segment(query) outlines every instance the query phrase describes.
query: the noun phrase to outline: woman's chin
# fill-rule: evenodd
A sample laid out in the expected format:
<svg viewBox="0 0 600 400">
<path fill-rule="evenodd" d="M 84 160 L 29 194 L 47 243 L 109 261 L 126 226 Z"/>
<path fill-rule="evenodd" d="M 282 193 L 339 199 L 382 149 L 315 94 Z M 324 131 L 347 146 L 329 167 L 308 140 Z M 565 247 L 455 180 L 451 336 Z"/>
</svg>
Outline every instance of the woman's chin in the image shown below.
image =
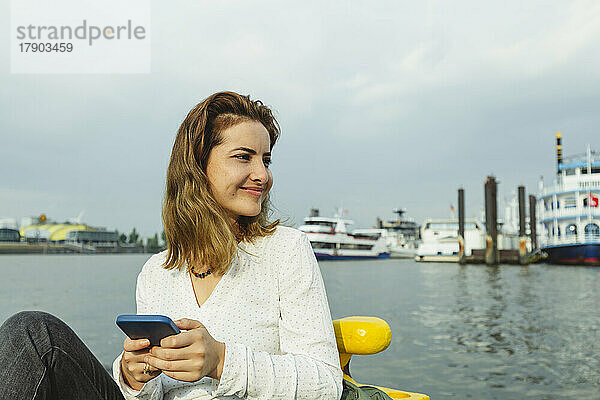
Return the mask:
<svg viewBox="0 0 600 400">
<path fill-rule="evenodd" d="M 258 215 L 260 213 L 261 209 L 260 205 L 257 207 L 245 207 L 245 208 L 238 211 L 238 215 L 245 217 L 254 217 Z"/>
</svg>

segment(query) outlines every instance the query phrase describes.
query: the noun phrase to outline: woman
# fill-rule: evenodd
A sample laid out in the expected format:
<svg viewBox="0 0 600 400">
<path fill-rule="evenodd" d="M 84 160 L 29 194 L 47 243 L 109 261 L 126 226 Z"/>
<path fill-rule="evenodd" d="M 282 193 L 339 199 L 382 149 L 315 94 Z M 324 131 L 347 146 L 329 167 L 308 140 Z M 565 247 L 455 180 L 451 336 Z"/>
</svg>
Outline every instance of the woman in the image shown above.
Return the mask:
<svg viewBox="0 0 600 400">
<path fill-rule="evenodd" d="M 136 291 L 137 310 L 138 314 L 164 314 L 174 319 L 183 333 L 163 339 L 160 346 L 149 348 L 146 340 L 125 339 L 122 352 L 113 364 L 113 376 L 125 398 L 153 399 L 204 399 L 230 396 L 242 398 L 272 398 L 339 399 L 342 393 L 342 377 L 329 308 L 321 275 L 306 235 L 294 229 L 267 222 L 269 206 L 268 194 L 273 182 L 269 167 L 272 149 L 279 135 L 278 125 L 270 110 L 260 102 L 232 92 L 220 92 L 209 97 L 192 109 L 183 122 L 176 137 L 168 169 L 163 214 L 168 250 L 149 258 L 138 277 Z M 93 374 L 82 368 L 87 380 L 95 381 L 96 367 Z M 101 376 L 99 393 L 107 382 Z M 42 360 L 45 370 L 49 368 L 47 360 Z M 2 333 L 13 330 L 2 326 Z M 42 331 L 50 323 L 44 321 Z"/>
</svg>

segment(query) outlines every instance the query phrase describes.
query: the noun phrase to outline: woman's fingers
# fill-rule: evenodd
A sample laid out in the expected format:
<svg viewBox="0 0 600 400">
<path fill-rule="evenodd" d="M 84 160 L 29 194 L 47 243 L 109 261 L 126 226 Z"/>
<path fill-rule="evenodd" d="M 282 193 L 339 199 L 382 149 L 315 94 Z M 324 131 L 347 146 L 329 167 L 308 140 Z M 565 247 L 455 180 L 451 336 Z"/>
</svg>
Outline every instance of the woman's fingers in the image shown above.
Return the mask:
<svg viewBox="0 0 600 400">
<path fill-rule="evenodd" d="M 144 361 L 144 356 L 134 356 L 129 352 L 125 352 L 121 364 L 121 369 L 126 383 L 135 390 L 141 390 L 141 385 L 159 375 L 162 371 L 152 366 Z"/>
<path fill-rule="evenodd" d="M 151 356 L 146 356 L 143 360 L 155 369 L 158 369 L 162 371 L 179 372 L 195 372 L 195 376 L 199 375 L 199 373 L 202 368 L 203 362 L 200 360 L 191 360 L 187 359 L 183 360 L 164 360 Z M 200 378 L 201 377 L 196 377 L 196 380 Z"/>
<path fill-rule="evenodd" d="M 204 325 L 200 322 L 196 320 L 185 318 L 183 318 L 176 321 L 175 322 L 176 324 L 180 329 L 189 330 L 195 329 L 199 327 L 203 327 Z"/>
<path fill-rule="evenodd" d="M 188 346 L 198 341 L 198 337 L 203 335 L 197 330 L 192 330 L 190 331 L 182 332 L 176 335 L 172 335 L 162 339 L 160 343 L 160 347 L 165 348 L 180 348 Z"/>
<path fill-rule="evenodd" d="M 123 345 L 123 349 L 126 351 L 132 352 L 137 351 L 144 349 L 150 345 L 150 341 L 147 339 L 139 339 L 133 340 L 128 337 L 124 341 Z"/>
<path fill-rule="evenodd" d="M 163 374 L 177 380 L 185 382 L 193 382 L 197 381 L 203 377 L 199 377 L 197 373 L 189 372 L 166 371 L 165 372 L 164 370 Z"/>
<path fill-rule="evenodd" d="M 197 355 L 204 356 L 201 345 L 197 346 L 188 346 L 181 348 L 174 348 L 152 347 L 149 352 L 153 356 L 160 359 L 165 360 L 184 360 L 192 358 Z"/>
<path fill-rule="evenodd" d="M 151 378 L 155 376 L 160 374 L 162 372 L 161 370 L 157 368 L 152 366 L 150 363 L 143 361 L 143 362 L 138 364 L 138 367 L 141 368 L 140 374 L 141 378 L 147 377 Z"/>
<path fill-rule="evenodd" d="M 123 345 L 124 352 L 121 364 L 121 368 L 125 375 L 128 384 L 134 389 L 139 390 L 139 386 L 160 374 L 162 371 L 145 362 L 144 359 L 150 352 L 150 343 L 148 339 L 139 339 L 133 340 L 129 338 L 126 338 Z M 135 382 L 131 382 L 133 378 Z"/>
</svg>

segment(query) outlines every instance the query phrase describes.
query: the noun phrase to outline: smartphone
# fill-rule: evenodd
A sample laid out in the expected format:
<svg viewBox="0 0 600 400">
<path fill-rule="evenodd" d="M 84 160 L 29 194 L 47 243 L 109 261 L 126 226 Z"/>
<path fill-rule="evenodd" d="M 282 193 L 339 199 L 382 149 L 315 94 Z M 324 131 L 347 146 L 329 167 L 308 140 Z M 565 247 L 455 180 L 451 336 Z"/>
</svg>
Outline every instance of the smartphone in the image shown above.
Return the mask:
<svg viewBox="0 0 600 400">
<path fill-rule="evenodd" d="M 150 339 L 150 346 L 160 346 L 160 342 L 163 338 L 180 333 L 179 329 L 173 321 L 169 317 L 162 315 L 119 315 L 116 320 L 116 323 L 130 339 Z"/>
</svg>

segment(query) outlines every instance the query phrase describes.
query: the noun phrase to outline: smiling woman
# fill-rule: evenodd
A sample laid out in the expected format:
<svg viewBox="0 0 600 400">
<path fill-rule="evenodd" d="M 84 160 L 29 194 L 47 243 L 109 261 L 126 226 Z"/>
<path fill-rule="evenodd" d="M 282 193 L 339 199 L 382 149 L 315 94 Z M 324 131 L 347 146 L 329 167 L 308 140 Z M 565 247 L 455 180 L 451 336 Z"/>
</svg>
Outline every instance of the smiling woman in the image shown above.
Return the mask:
<svg viewBox="0 0 600 400">
<path fill-rule="evenodd" d="M 149 340 L 124 338 L 123 351 L 113 362 L 113 377 L 109 376 L 98 361 L 68 326 L 49 314 L 34 312 L 19 313 L 5 322 L 0 329 L 0 398 L 23 399 L 41 398 L 80 399 L 147 399 L 152 400 L 241 398 L 250 399 L 340 399 L 343 375 L 324 283 L 309 240 L 303 232 L 269 221 L 269 192 L 274 182 L 269 167 L 273 148 L 279 136 L 279 127 L 269 108 L 259 101 L 231 92 L 221 92 L 208 97 L 189 112 L 177 132 L 167 172 L 163 217 L 168 249 L 149 258 L 138 275 L 136 290 L 137 314 L 163 315 L 173 319 L 181 332 L 162 339 L 159 346 L 150 346 Z"/>
<path fill-rule="evenodd" d="M 123 354 L 114 361 L 113 373 L 125 395 L 155 399 L 219 398 L 225 396 L 244 398 L 272 398 L 339 399 L 342 392 L 342 373 L 323 281 L 312 249 L 305 233 L 278 225 L 279 221 L 269 222 L 269 192 L 274 181 L 269 168 L 272 150 L 279 136 L 279 127 L 270 109 L 259 102 L 232 92 L 221 92 L 210 96 L 190 111 L 178 130 L 168 168 L 163 214 L 168 250 L 149 259 L 139 275 L 136 295 L 139 314 L 164 314 L 173 318 L 184 333 L 164 339 L 160 346 L 149 350 L 143 342 L 125 339 Z"/>
<path fill-rule="evenodd" d="M 268 223 L 269 205 L 268 192 L 272 185 L 272 176 L 268 168 L 271 157 L 271 151 L 279 136 L 279 127 L 270 109 L 258 101 L 252 101 L 248 98 L 232 92 L 223 92 L 212 95 L 189 112 L 178 131 L 167 172 L 167 181 L 163 212 L 163 218 L 168 245 L 166 268 L 179 268 L 185 262 L 197 270 L 206 269 L 208 259 L 213 271 L 224 272 L 230 265 L 236 250 L 238 242 L 272 234 L 279 221 Z"/>
</svg>

